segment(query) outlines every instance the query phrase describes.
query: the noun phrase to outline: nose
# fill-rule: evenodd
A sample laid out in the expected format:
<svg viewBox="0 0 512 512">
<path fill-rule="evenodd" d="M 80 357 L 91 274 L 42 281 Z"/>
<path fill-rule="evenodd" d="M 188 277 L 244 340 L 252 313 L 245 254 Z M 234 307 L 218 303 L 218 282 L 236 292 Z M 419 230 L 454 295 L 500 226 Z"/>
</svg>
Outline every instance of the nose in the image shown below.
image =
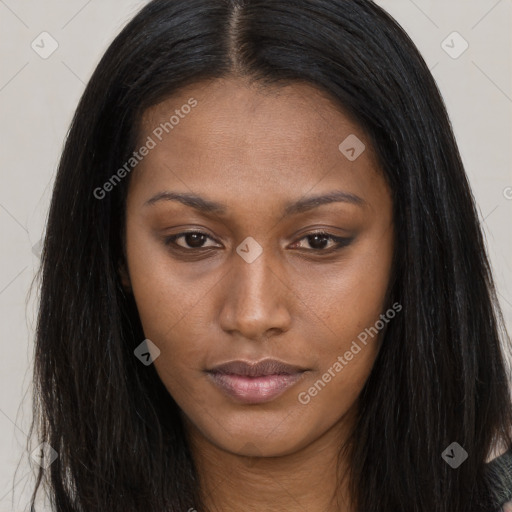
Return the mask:
<svg viewBox="0 0 512 512">
<path fill-rule="evenodd" d="M 294 296 L 285 281 L 284 273 L 279 271 L 279 266 L 271 262 L 266 256 L 265 250 L 257 259 L 250 263 L 235 254 L 233 266 L 226 278 L 224 300 L 220 314 L 220 323 L 223 330 L 232 334 L 236 333 L 242 337 L 254 340 L 264 339 L 272 334 L 285 332 L 290 328 L 291 320 L 289 300 Z"/>
</svg>

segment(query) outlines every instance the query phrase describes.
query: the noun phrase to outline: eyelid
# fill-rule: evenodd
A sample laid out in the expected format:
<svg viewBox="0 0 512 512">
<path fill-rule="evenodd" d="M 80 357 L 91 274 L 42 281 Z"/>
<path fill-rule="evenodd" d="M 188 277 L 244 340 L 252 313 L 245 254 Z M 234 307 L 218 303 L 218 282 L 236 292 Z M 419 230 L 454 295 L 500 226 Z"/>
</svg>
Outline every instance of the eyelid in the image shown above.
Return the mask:
<svg viewBox="0 0 512 512">
<path fill-rule="evenodd" d="M 185 231 L 171 235 L 165 237 L 164 242 L 167 246 L 172 246 L 177 249 L 190 252 L 203 250 L 205 249 L 209 249 L 212 247 L 189 248 L 183 247 L 178 245 L 174 243 L 177 239 L 190 234 L 195 234 L 204 235 L 208 238 L 216 243 L 221 243 L 206 232 L 198 230 L 191 230 L 189 231 Z"/>
<path fill-rule="evenodd" d="M 305 233 L 305 234 L 297 239 L 293 244 L 295 244 L 311 236 L 318 235 L 322 235 L 334 242 L 334 246 L 330 248 L 326 249 L 305 249 L 305 253 L 306 252 L 321 254 L 329 254 L 337 251 L 349 245 L 354 240 L 355 236 L 342 237 L 334 234 L 325 229 L 319 228 L 319 229 Z"/>
<path fill-rule="evenodd" d="M 335 243 L 334 247 L 326 249 L 304 249 L 305 252 L 308 252 L 320 254 L 328 254 L 340 250 L 349 245 L 354 240 L 355 236 L 343 237 L 334 234 L 325 229 L 321 228 L 308 232 L 295 240 L 294 245 L 311 236 L 318 235 L 323 235 Z M 206 247 L 188 248 L 179 245 L 175 243 L 176 240 L 189 234 L 196 234 L 203 235 L 218 244 L 221 243 L 206 232 L 199 230 L 189 230 L 165 237 L 165 245 L 169 246 L 176 249 L 192 253 L 207 250 L 213 248 L 210 246 Z"/>
</svg>

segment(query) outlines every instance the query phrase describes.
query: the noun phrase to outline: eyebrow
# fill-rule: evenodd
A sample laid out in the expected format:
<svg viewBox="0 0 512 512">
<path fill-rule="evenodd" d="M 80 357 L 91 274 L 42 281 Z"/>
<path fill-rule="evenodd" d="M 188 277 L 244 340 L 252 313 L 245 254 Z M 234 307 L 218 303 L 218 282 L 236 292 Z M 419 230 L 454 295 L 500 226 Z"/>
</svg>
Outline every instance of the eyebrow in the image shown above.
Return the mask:
<svg viewBox="0 0 512 512">
<path fill-rule="evenodd" d="M 331 203 L 338 202 L 350 203 L 363 207 L 368 204 L 363 198 L 351 193 L 339 190 L 335 190 L 324 194 L 306 197 L 302 198 L 295 202 L 286 203 L 284 210 L 284 215 L 294 215 L 305 212 L 320 206 Z M 189 193 L 182 193 L 167 191 L 163 191 L 152 197 L 144 203 L 144 206 L 149 206 L 161 201 L 177 201 L 204 213 L 212 213 L 222 215 L 227 213 L 227 207 L 225 204 L 205 199 L 197 195 Z"/>
<path fill-rule="evenodd" d="M 287 204 L 284 210 L 284 215 L 292 215 L 305 212 L 322 205 L 337 202 L 351 203 L 363 207 L 368 203 L 361 197 L 351 193 L 339 190 L 335 190 L 328 193 L 319 195 L 306 197 L 301 199 L 296 202 Z"/>
<path fill-rule="evenodd" d="M 191 193 L 181 193 L 166 191 L 164 191 L 157 194 L 144 203 L 144 206 L 149 206 L 161 201 L 177 201 L 185 205 L 205 213 L 226 214 L 226 206 L 220 203 L 206 199 Z"/>
</svg>

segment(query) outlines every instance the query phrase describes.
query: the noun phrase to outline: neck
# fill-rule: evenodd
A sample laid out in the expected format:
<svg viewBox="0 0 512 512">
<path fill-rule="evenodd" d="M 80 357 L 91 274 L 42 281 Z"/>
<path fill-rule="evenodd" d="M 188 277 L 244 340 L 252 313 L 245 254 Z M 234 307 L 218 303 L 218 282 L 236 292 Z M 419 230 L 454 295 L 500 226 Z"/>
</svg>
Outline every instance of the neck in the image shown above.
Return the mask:
<svg viewBox="0 0 512 512">
<path fill-rule="evenodd" d="M 319 438 L 290 453 L 277 456 L 247 456 L 259 452 L 252 443 L 247 443 L 244 454 L 230 452 L 212 443 L 183 415 L 190 447 L 199 479 L 201 499 L 205 512 L 226 512 L 236 510 L 241 507 L 248 512 L 280 512 L 284 510 L 295 512 L 356 512 L 351 504 L 348 489 L 348 460 L 339 453 L 346 439 L 353 415 L 347 414 Z"/>
</svg>

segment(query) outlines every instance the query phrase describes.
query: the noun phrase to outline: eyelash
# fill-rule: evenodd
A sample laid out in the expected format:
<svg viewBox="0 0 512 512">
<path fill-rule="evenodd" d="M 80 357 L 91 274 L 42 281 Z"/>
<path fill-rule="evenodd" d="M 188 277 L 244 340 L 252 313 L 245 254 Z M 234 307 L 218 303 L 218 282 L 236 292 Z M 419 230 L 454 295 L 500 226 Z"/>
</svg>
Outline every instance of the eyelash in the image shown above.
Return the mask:
<svg viewBox="0 0 512 512">
<path fill-rule="evenodd" d="M 313 236 L 319 236 L 334 241 L 336 245 L 328 249 L 306 249 L 307 252 L 329 253 L 337 251 L 347 246 L 352 242 L 353 238 L 345 238 L 336 236 L 324 231 L 319 231 L 310 233 L 300 238 L 296 243 Z M 165 245 L 166 245 L 174 249 L 181 250 L 187 252 L 202 251 L 210 249 L 209 247 L 187 248 L 177 245 L 176 240 L 187 235 L 194 234 L 203 235 L 212 240 L 218 243 L 217 241 L 205 233 L 200 231 L 187 231 L 170 236 L 165 238 Z"/>
</svg>

